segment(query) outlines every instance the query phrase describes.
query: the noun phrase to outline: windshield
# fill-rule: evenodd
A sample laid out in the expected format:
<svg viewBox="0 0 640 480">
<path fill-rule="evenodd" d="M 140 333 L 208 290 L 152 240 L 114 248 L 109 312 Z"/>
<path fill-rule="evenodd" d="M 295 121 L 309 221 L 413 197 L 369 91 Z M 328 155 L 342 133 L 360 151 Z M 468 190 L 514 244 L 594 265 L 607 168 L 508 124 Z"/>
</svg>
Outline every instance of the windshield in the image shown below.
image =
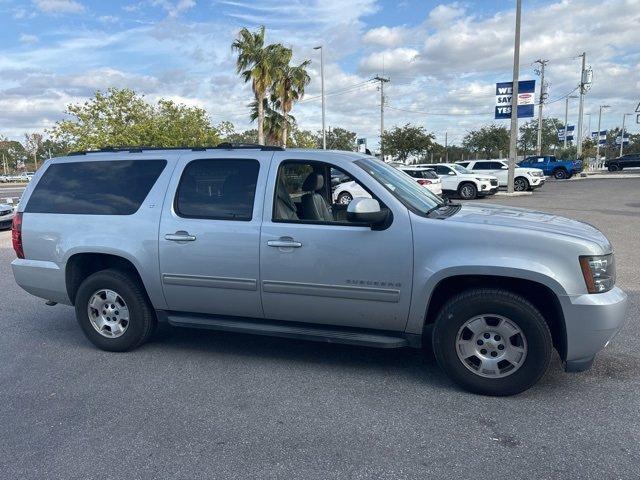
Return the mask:
<svg viewBox="0 0 640 480">
<path fill-rule="evenodd" d="M 434 208 L 444 204 L 441 198 L 432 193 L 426 188 L 420 185 L 410 177 L 401 171 L 379 160 L 373 159 L 362 159 L 354 162 L 381 184 L 405 205 L 412 210 L 422 214 L 426 214 Z"/>
<path fill-rule="evenodd" d="M 462 166 L 457 164 L 454 164 L 450 166 L 455 169 L 458 173 L 467 174 L 471 174 L 472 172 Z"/>
</svg>

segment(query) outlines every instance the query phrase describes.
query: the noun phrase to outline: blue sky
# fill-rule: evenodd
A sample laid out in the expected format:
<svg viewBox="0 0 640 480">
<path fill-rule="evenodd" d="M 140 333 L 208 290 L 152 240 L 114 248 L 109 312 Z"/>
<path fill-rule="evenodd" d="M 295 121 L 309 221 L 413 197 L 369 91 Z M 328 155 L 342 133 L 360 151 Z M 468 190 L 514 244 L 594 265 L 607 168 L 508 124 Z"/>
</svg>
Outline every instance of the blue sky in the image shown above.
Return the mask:
<svg viewBox="0 0 640 480">
<path fill-rule="evenodd" d="M 514 24 L 513 0 L 450 2 L 408 0 L 394 1 L 372 0 L 128 0 L 104 1 L 74 0 L 0 0 L 0 134 L 18 139 L 24 132 L 41 131 L 62 118 L 66 104 L 84 101 L 93 91 L 111 86 L 130 87 L 152 100 L 162 97 L 206 108 L 214 121 L 231 120 L 239 130 L 249 128 L 246 105 L 251 99 L 251 91 L 235 74 L 230 44 L 239 28 L 266 25 L 268 40 L 293 47 L 296 60 L 311 59 L 312 80 L 305 100 L 293 109 L 300 127 L 315 130 L 320 128 L 319 59 L 313 45 L 325 45 L 328 125 L 346 127 L 378 144 L 379 94 L 370 78 L 384 72 L 389 77 L 386 122 L 388 127 L 409 122 L 423 125 L 443 142 L 444 132 L 457 144 L 468 130 L 492 121 L 494 82 L 510 80 Z M 521 64 L 521 79 L 538 79 L 531 63 L 538 58 L 550 59 L 547 74 L 551 102 L 546 109 L 547 114 L 564 118 L 563 96 L 575 88 L 579 77 L 579 53 L 586 50 L 588 63 L 594 68 L 594 85 L 586 98 L 585 111 L 591 114 L 595 131 L 599 104 L 612 105 L 602 120 L 605 128 L 621 124 L 622 113 L 633 111 L 640 98 L 640 0 L 524 0 Z M 570 123 L 574 123 L 578 104 L 572 103 Z"/>
</svg>

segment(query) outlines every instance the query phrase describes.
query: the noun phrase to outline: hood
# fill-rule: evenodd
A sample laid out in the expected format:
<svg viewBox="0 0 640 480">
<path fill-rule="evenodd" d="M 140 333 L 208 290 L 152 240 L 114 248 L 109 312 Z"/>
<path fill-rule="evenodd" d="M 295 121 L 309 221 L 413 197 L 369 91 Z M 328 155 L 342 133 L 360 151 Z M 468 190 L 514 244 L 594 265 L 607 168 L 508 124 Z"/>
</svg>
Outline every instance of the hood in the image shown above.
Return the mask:
<svg viewBox="0 0 640 480">
<path fill-rule="evenodd" d="M 564 217 L 542 212 L 520 208 L 488 204 L 464 204 L 458 213 L 450 217 L 446 221 L 483 225 L 487 225 L 531 230 L 559 235 L 569 236 L 598 244 L 606 252 L 612 251 L 612 247 L 606 237 L 597 229 L 591 225 Z"/>
</svg>

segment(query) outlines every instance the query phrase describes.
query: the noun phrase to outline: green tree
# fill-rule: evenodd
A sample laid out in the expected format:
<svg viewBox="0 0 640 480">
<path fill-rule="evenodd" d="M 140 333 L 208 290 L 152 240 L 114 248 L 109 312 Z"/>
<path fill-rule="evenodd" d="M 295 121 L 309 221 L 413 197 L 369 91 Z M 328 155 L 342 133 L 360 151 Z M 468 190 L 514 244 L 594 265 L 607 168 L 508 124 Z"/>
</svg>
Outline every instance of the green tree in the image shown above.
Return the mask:
<svg viewBox="0 0 640 480">
<path fill-rule="evenodd" d="M 542 127 L 542 155 L 551 154 L 563 146 L 558 139 L 557 132 L 557 128 L 561 128 L 565 125 L 556 118 L 543 118 Z M 520 126 L 519 131 L 519 137 L 518 146 L 524 155 L 533 154 L 537 151 L 537 143 L 538 119 L 533 119 Z"/>
<path fill-rule="evenodd" d="M 258 136 L 258 143 L 264 144 L 264 128 L 265 114 L 263 105 L 268 91 L 273 84 L 276 74 L 276 67 L 279 62 L 278 55 L 282 53 L 281 46 L 277 47 L 272 45 L 265 46 L 265 27 L 261 26 L 256 32 L 252 32 L 245 28 L 241 29 L 236 39 L 232 44 L 232 50 L 238 52 L 236 63 L 236 70 L 241 75 L 245 82 L 251 82 L 257 108 Z"/>
<path fill-rule="evenodd" d="M 384 145 L 385 153 L 390 155 L 402 162 L 406 162 L 407 158 L 411 156 L 423 157 L 433 145 L 435 136 L 425 131 L 424 127 L 406 124 L 401 127 L 395 127 L 391 130 L 385 131 L 382 137 L 382 141 Z"/>
<path fill-rule="evenodd" d="M 211 124 L 205 110 L 176 103 L 166 100 L 160 100 L 156 106 L 147 103 L 142 96 L 129 89 L 110 88 L 105 92 L 97 91 L 93 98 L 81 104 L 68 105 L 67 113 L 74 118 L 57 122 L 50 132 L 53 141 L 76 150 L 96 149 L 111 146 L 148 146 L 159 147 L 216 145 L 219 141 L 218 132 Z"/>
<path fill-rule="evenodd" d="M 480 153 L 487 158 L 497 157 L 501 151 L 505 156 L 509 151 L 509 130 L 504 126 L 493 124 L 484 126 L 477 130 L 470 131 L 463 139 L 463 147 L 474 153 Z"/>
<path fill-rule="evenodd" d="M 20 142 L 2 137 L 0 137 L 0 159 L 5 161 L 7 168 L 7 173 L 9 173 L 17 171 L 20 164 L 27 159 L 27 153 L 24 148 L 24 147 Z M 4 164 L 0 166 L 4 175 Z"/>
<path fill-rule="evenodd" d="M 356 150 L 356 133 L 339 127 L 333 129 L 329 128 L 326 132 L 326 141 L 327 149 L 354 151 Z M 317 137 L 317 148 L 322 148 L 322 136 L 320 130 Z"/>
<path fill-rule="evenodd" d="M 201 108 L 177 104 L 170 100 L 160 99 L 152 117 L 154 127 L 153 132 L 154 138 L 150 139 L 150 145 L 168 147 L 193 146 L 207 146 L 216 145 L 220 139 L 218 131 L 212 126 L 205 110 Z"/>
<path fill-rule="evenodd" d="M 317 135 L 310 131 L 306 130 L 302 130 L 295 128 L 291 131 L 290 138 L 290 142 L 291 146 L 299 148 L 313 149 L 318 147 L 318 139 Z"/>
<path fill-rule="evenodd" d="M 311 61 L 306 60 L 296 66 L 290 64 L 292 51 L 277 44 L 274 48 L 275 53 L 276 51 L 277 65 L 276 73 L 272 89 L 273 94 L 277 99 L 277 105 L 280 109 L 282 113 L 281 145 L 286 147 L 288 138 L 288 132 L 290 124 L 290 120 L 289 113 L 293 107 L 293 104 L 304 96 L 305 87 L 310 83 L 310 77 L 306 69 Z"/>
</svg>

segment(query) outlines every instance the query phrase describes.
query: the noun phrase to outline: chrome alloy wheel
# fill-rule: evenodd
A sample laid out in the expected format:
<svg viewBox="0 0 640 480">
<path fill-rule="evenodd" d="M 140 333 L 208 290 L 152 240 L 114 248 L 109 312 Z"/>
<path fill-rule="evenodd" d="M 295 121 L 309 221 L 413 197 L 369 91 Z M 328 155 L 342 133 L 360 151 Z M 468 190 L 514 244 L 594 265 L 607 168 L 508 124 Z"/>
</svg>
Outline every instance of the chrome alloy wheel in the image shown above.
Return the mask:
<svg viewBox="0 0 640 480">
<path fill-rule="evenodd" d="M 474 191 L 473 187 L 469 185 L 464 185 L 461 190 L 461 196 L 465 199 L 470 199 L 473 197 Z"/>
<path fill-rule="evenodd" d="M 460 361 L 470 370 L 477 375 L 487 378 L 503 378 L 516 372 L 523 364 L 527 355 L 527 343 L 524 334 L 517 324 L 506 317 L 494 314 L 486 314 L 473 317 L 464 323 L 459 330 L 456 339 L 456 352 Z"/>
<path fill-rule="evenodd" d="M 526 180 L 521 178 L 517 178 L 514 182 L 514 190 L 517 191 L 526 191 L 527 189 L 527 184 Z"/>
<path fill-rule="evenodd" d="M 95 292 L 90 298 L 88 304 L 88 316 L 91 324 L 96 331 L 106 338 L 115 338 L 119 337 L 125 333 L 129 324 L 129 311 L 127 305 L 119 294 L 112 290 L 106 289 L 102 289 Z"/>
</svg>

